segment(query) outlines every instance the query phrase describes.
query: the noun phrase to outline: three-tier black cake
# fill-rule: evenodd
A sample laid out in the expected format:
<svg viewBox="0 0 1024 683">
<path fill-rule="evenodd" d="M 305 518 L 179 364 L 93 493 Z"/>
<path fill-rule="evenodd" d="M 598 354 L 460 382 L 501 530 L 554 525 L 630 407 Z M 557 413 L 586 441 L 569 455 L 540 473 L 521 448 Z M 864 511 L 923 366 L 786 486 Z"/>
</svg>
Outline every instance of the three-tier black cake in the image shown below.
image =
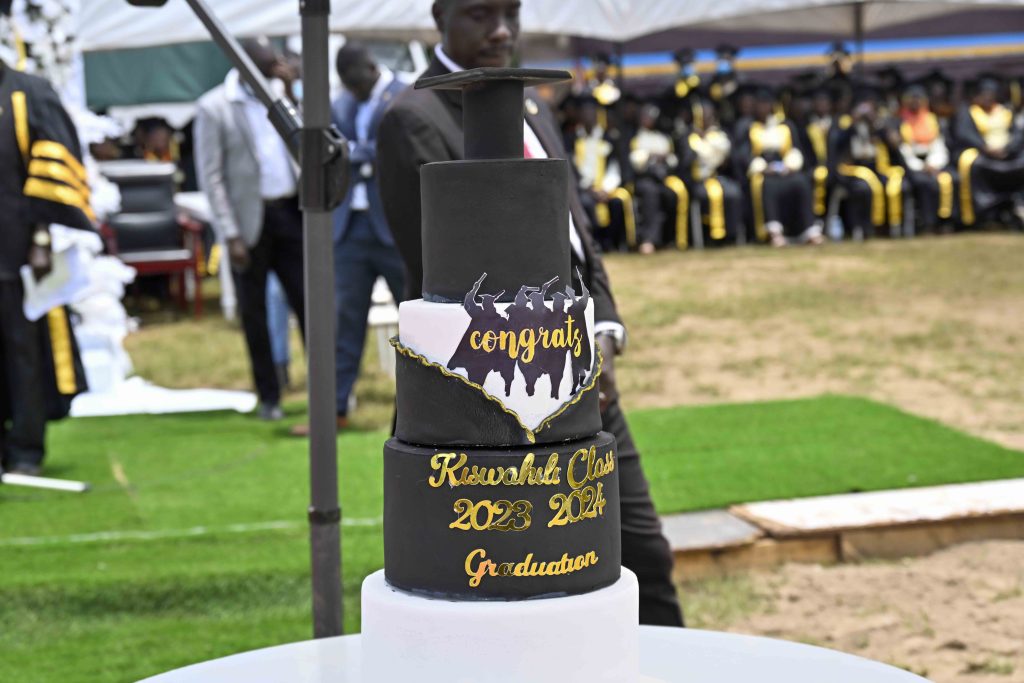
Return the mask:
<svg viewBox="0 0 1024 683">
<path fill-rule="evenodd" d="M 560 680 L 582 671 L 588 680 L 629 681 L 636 670 L 636 581 L 622 568 L 615 438 L 601 430 L 598 384 L 602 361 L 594 340 L 594 306 L 581 275 L 571 272 L 568 195 L 571 172 L 565 159 L 524 159 L 524 86 L 568 79 L 568 73 L 531 70 L 479 69 L 423 80 L 416 87 L 462 89 L 466 160 L 427 164 L 421 168 L 423 232 L 423 299 L 402 303 L 396 340 L 397 416 L 395 435 L 384 447 L 384 577 L 368 577 L 363 596 L 364 641 L 377 676 L 417 675 L 419 680 L 468 680 L 469 660 L 502 653 L 512 637 L 539 653 L 558 644 L 584 648 L 616 645 L 616 660 L 608 653 L 571 667 L 565 662 L 541 672 L 509 665 L 501 672 L 479 672 L 482 680 Z M 510 636 L 507 628 L 528 628 L 531 635 Z M 402 660 L 382 662 L 389 647 Z"/>
</svg>

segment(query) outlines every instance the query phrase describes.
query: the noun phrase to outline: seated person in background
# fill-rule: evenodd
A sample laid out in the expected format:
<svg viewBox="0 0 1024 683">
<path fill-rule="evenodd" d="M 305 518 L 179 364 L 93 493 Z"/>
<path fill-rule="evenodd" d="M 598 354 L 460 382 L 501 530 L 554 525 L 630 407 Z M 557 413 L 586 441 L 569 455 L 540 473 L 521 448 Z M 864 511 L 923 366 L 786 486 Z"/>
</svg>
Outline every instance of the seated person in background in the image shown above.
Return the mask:
<svg viewBox="0 0 1024 683">
<path fill-rule="evenodd" d="M 619 162 L 616 146 L 603 127 L 598 124 L 598 103 L 591 97 L 584 97 L 580 99 L 579 120 L 570 150 L 580 189 L 581 200 L 595 228 L 594 238 L 606 249 L 617 249 L 626 244 L 636 245 L 636 226 L 632 196 L 622 185 L 622 167 Z"/>
<path fill-rule="evenodd" d="M 954 136 L 960 152 L 957 164 L 961 186 L 961 220 L 966 227 L 976 224 L 978 216 L 990 214 L 1001 207 L 1012 206 L 1017 222 L 1024 222 L 1024 132 L 1010 110 L 999 101 L 1000 91 L 999 82 L 990 78 L 983 78 L 978 84 L 970 105 L 964 106 L 957 114 L 954 129 Z"/>
<path fill-rule="evenodd" d="M 611 56 L 606 53 L 599 53 L 593 57 L 594 76 L 587 82 L 587 90 L 594 99 L 597 105 L 597 122 L 604 130 L 609 132 L 616 131 L 618 127 L 618 111 L 622 93 L 611 74 L 612 61 Z"/>
<path fill-rule="evenodd" d="M 876 230 L 888 225 L 890 232 L 898 229 L 902 222 L 904 169 L 898 165 L 902 160 L 899 154 L 899 135 L 885 118 L 879 115 L 876 94 L 868 89 L 857 93 L 851 114 L 839 118 L 830 135 L 829 159 L 833 167 L 837 185 L 846 191 L 845 210 L 846 231 L 856 239 L 873 236 Z"/>
<path fill-rule="evenodd" d="M 640 221 L 638 227 L 639 251 L 643 254 L 651 254 L 664 242 L 664 229 L 668 216 L 675 216 L 677 224 L 681 221 L 685 222 L 688 209 L 687 192 L 680 179 L 670 176 L 670 170 L 675 168 L 678 163 L 672 140 L 668 135 L 657 129 L 660 112 L 657 106 L 649 104 L 643 107 L 640 114 L 638 131 L 630 142 L 630 161 L 635 177 L 635 193 Z"/>
<path fill-rule="evenodd" d="M 805 159 L 805 166 L 812 171 L 814 182 L 814 213 L 820 219 L 824 219 L 828 210 L 828 199 L 830 187 L 828 144 L 829 135 L 833 125 L 834 101 L 829 89 L 823 86 L 810 91 L 808 99 L 809 105 L 805 117 L 797 121 L 802 142 L 801 146 Z"/>
<path fill-rule="evenodd" d="M 778 247 L 785 246 L 790 238 L 803 243 L 820 244 L 823 240 L 821 224 L 815 220 L 812 208 L 813 187 L 810 179 L 804 172 L 804 158 L 797 144 L 798 136 L 793 123 L 775 114 L 775 102 L 772 91 L 766 87 L 758 88 L 752 118 L 739 124 L 734 139 L 733 165 L 736 178 L 746 178 L 753 214 L 753 225 L 757 238 Z"/>
<path fill-rule="evenodd" d="M 935 232 L 941 223 L 948 228 L 953 212 L 954 178 L 947 168 L 950 160 L 947 146 L 938 117 L 931 111 L 926 91 L 922 85 L 910 85 L 903 95 L 903 103 L 900 112 L 900 151 L 915 198 L 921 230 L 927 233 Z"/>
<path fill-rule="evenodd" d="M 137 157 L 146 161 L 166 162 L 177 163 L 180 157 L 178 144 L 174 130 L 165 119 L 157 117 L 141 119 L 136 130 L 137 148 Z"/>
<path fill-rule="evenodd" d="M 702 226 L 705 244 L 720 245 L 735 241 L 745 228 L 743 224 L 743 196 L 740 187 L 734 180 L 720 175 L 729 161 L 731 146 L 729 138 L 719 127 L 714 107 L 709 101 L 703 101 L 694 105 L 694 119 L 690 134 L 686 136 L 679 151 L 680 159 L 679 170 L 689 188 L 690 198 L 701 206 Z M 685 225 L 682 239 L 686 240 Z M 680 237 L 677 227 L 677 242 Z"/>
</svg>

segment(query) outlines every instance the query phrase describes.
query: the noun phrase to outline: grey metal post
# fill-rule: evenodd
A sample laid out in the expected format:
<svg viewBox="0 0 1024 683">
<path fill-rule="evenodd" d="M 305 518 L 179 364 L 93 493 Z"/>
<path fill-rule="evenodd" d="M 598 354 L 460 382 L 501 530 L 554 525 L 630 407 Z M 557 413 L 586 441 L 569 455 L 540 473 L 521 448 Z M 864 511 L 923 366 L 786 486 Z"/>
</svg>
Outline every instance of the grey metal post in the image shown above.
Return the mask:
<svg viewBox="0 0 1024 683">
<path fill-rule="evenodd" d="M 306 339 L 309 373 L 307 378 L 310 427 L 310 529 L 313 607 L 313 631 L 316 638 L 336 636 L 343 633 L 340 533 L 336 431 L 334 266 L 331 211 L 315 198 L 325 195 L 324 176 L 314 171 L 305 173 L 302 183 L 304 218 Z M 323 142 L 321 132 L 330 126 L 328 35 L 329 0 L 299 0 L 302 19 L 304 121 L 302 154 L 316 157 Z"/>
<path fill-rule="evenodd" d="M 865 70 L 865 49 L 864 45 L 865 37 L 864 19 L 865 5 L 864 0 L 858 0 L 852 4 L 853 15 L 854 35 L 855 47 L 857 58 L 855 64 L 855 71 L 859 77 L 863 77 Z"/>
<path fill-rule="evenodd" d="M 301 166 L 300 199 L 303 211 L 306 328 L 310 425 L 310 478 L 311 500 L 308 512 L 310 527 L 314 634 L 316 638 L 340 635 L 343 630 L 340 535 L 340 510 L 338 498 L 335 420 L 335 329 L 333 245 L 331 211 L 342 202 L 348 183 L 346 141 L 330 123 L 328 47 L 330 0 L 301 0 L 305 122 L 287 98 L 275 96 L 254 64 L 203 0 L 186 1 L 267 109 L 269 119 Z M 159 8 L 168 0 L 127 0 L 130 5 Z"/>
</svg>

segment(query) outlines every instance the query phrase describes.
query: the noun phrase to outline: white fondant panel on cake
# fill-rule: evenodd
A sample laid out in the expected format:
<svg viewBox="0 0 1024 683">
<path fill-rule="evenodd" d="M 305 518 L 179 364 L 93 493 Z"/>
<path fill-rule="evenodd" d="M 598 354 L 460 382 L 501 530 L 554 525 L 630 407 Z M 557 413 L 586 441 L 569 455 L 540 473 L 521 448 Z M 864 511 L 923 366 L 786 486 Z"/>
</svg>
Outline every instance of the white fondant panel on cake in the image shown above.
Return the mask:
<svg viewBox="0 0 1024 683">
<path fill-rule="evenodd" d="M 584 385 L 594 371 L 594 303 L 588 300 L 585 310 L 585 327 L 577 320 L 568 321 L 572 302 L 564 302 L 564 315 L 558 324 L 559 334 L 556 338 L 549 322 L 542 320 L 525 335 L 487 338 L 477 332 L 476 324 L 463 305 L 412 300 L 401 304 L 399 311 L 399 339 L 403 345 L 434 363 L 480 384 L 488 394 L 516 413 L 527 428 L 534 429 L 571 399 L 581 383 L 573 382 L 574 364 L 585 363 Z M 499 369 L 471 372 L 464 367 L 467 345 L 481 346 L 486 343 L 494 346 L 487 356 L 495 359 L 494 367 L 504 362 L 505 378 Z M 498 326 L 509 320 L 511 304 L 495 304 Z M 564 341 L 566 349 L 560 353 L 561 346 L 545 350 L 542 339 Z M 534 379 L 532 397 L 524 368 Z M 532 345 L 530 363 L 520 362 Z M 572 337 L 579 332 L 579 346 L 572 345 Z M 511 332 L 521 331 L 513 320 Z M 553 314 L 553 301 L 544 302 Z M 480 355 L 479 349 L 468 353 Z M 578 357 L 573 351 L 580 348 Z"/>
<path fill-rule="evenodd" d="M 511 602 L 460 602 L 427 598 L 396 590 L 386 583 L 383 570 L 366 577 L 362 587 L 362 659 L 364 683 L 411 681 L 419 683 L 567 683 L 633 683 L 639 680 L 639 630 L 638 585 L 635 575 L 623 567 L 621 579 L 610 587 L 578 596 Z"/>
</svg>

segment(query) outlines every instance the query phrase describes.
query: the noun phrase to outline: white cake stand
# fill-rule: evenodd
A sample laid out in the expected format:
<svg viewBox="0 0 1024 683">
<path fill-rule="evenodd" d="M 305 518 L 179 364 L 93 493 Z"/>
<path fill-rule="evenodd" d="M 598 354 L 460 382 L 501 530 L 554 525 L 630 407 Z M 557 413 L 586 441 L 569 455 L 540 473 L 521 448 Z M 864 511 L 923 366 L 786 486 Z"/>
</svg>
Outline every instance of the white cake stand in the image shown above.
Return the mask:
<svg viewBox="0 0 1024 683">
<path fill-rule="evenodd" d="M 818 647 L 758 637 L 687 629 L 640 627 L 642 681 L 659 681 L 666 683 L 834 683 L 923 683 L 926 679 L 895 667 Z M 146 679 L 145 683 L 332 683 L 360 683 L 361 658 L 360 636 L 354 635 L 313 641 L 307 641 L 248 652 L 187 667 Z"/>
</svg>

